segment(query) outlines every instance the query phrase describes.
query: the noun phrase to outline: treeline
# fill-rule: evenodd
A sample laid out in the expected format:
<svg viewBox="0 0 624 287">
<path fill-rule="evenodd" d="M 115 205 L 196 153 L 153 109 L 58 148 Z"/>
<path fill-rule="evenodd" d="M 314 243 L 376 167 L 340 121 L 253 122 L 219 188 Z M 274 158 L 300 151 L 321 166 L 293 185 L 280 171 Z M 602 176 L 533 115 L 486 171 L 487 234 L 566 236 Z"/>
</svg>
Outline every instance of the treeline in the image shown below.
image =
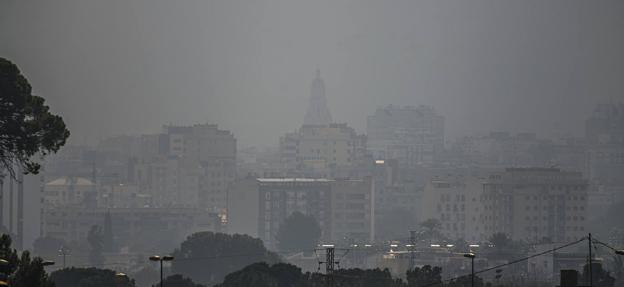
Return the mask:
<svg viewBox="0 0 624 287">
<path fill-rule="evenodd" d="M 245 287 L 250 286 L 265 287 L 324 287 L 328 286 L 341 287 L 436 287 L 450 287 L 471 286 L 471 276 L 465 276 L 449 281 L 443 281 L 441 276 L 442 268 L 426 266 L 407 271 L 405 280 L 393 278 L 388 269 L 340 269 L 329 275 L 318 273 L 302 273 L 300 268 L 290 264 L 280 263 L 272 265 L 263 262 L 253 264 L 226 276 L 223 282 L 215 287 Z M 484 283 L 481 278 L 475 277 L 475 287 L 492 286 L 488 283 Z"/>
</svg>

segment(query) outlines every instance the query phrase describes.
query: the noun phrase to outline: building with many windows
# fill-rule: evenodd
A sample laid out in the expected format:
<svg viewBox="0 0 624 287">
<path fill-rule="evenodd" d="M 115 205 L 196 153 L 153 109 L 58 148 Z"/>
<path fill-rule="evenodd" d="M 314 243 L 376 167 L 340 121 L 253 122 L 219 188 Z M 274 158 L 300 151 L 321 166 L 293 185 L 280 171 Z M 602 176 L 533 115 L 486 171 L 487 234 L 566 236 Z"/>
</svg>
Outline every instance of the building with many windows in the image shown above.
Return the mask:
<svg viewBox="0 0 624 287">
<path fill-rule="evenodd" d="M 482 197 L 483 210 L 481 219 L 485 227 L 485 233 L 490 234 L 502 232 L 517 240 L 525 240 L 529 242 L 536 242 L 547 238 L 554 242 L 567 242 L 578 239 L 586 235 L 588 195 L 588 183 L 581 173 L 564 171 L 554 168 L 509 168 L 504 171 L 491 174 L 484 186 Z"/>
<path fill-rule="evenodd" d="M 417 107 L 405 106 L 407 107 L 390 106 L 383 108 L 378 108 L 375 113 L 367 118 L 367 125 L 368 147 L 376 159 L 397 159 L 402 167 L 412 167 L 422 164 L 431 164 L 444 149 L 444 117 L 436 113 L 432 107 L 422 105 Z"/>
<path fill-rule="evenodd" d="M 366 136 L 357 134 L 355 130 L 345 124 L 331 124 L 327 125 L 304 125 L 296 133 L 289 133 L 280 138 L 280 156 L 284 169 L 293 176 L 331 178 L 342 171 L 360 167 L 366 158 Z"/>
<path fill-rule="evenodd" d="M 476 177 L 464 175 L 447 175 L 433 177 L 426 185 L 423 191 L 423 197 L 420 208 L 421 212 L 420 216 L 421 220 L 436 219 L 441 223 L 441 231 L 444 236 L 452 240 L 463 239 L 469 242 L 479 242 L 488 238 L 489 234 L 485 233 L 480 216 L 483 210 L 481 203 L 484 179 Z"/>
<path fill-rule="evenodd" d="M 318 222 L 322 230 L 321 241 L 328 243 L 336 243 L 341 241 L 356 242 L 370 242 L 374 235 L 374 217 L 372 179 L 368 178 L 361 180 L 337 180 L 301 178 L 258 178 L 257 187 L 259 206 L 257 217 L 258 223 L 258 236 L 270 247 L 276 247 L 275 238 L 280 226 L 288 216 L 297 211 L 314 217 Z"/>
</svg>

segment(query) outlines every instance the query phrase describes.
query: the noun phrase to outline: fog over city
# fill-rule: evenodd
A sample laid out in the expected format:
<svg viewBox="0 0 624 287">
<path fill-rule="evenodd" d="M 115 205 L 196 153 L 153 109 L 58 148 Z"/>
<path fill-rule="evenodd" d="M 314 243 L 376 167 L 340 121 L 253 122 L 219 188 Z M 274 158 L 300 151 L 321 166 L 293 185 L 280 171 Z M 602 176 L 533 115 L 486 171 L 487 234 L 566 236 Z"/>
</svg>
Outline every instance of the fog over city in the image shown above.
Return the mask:
<svg viewBox="0 0 624 287">
<path fill-rule="evenodd" d="M 0 286 L 93 287 L 384 286 L 401 287 L 624 286 L 624 71 L 624 1 L 496 1 L 492 0 L 416 1 L 311 1 L 261 0 L 254 1 L 156 0 L 0 0 Z"/>
<path fill-rule="evenodd" d="M 307 104 L 308 87 L 316 69 L 320 69 L 327 86 L 327 97 L 336 122 L 347 122 L 360 131 L 365 130 L 365 116 L 379 106 L 427 104 L 436 107 L 447 119 L 446 131 L 449 137 L 496 130 L 523 132 L 582 134 L 583 121 L 596 103 L 623 97 L 624 35 L 619 27 L 624 26 L 621 1 L 593 3 L 582 1 L 362 1 L 120 1 L 27 1 L 5 0 L 0 3 L 0 53 L 18 62 L 25 75 L 34 83 L 35 92 L 47 98 L 55 112 L 62 113 L 72 133 L 71 142 L 93 141 L 105 136 L 157 131 L 162 123 L 189 124 L 209 121 L 234 131 L 241 145 L 275 145 L 280 134 L 298 128 Z"/>
</svg>

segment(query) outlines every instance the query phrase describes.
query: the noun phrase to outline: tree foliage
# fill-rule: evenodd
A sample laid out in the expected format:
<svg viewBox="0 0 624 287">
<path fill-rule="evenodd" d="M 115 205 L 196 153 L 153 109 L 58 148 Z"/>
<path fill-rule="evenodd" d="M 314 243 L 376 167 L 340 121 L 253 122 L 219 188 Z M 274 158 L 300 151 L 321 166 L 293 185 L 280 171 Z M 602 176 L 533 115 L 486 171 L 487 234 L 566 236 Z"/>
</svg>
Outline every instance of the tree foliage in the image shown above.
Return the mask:
<svg viewBox="0 0 624 287">
<path fill-rule="evenodd" d="M 317 273 L 302 273 L 299 267 L 289 264 L 279 263 L 271 266 L 263 262 L 253 264 L 246 267 L 239 271 L 230 274 L 226 276 L 224 282 L 215 287 L 245 287 L 249 286 L 260 287 L 316 287 L 327 286 L 330 279 L 333 287 L 375 287 L 379 286 L 388 287 L 403 287 L 401 279 L 394 279 L 388 270 L 374 269 L 362 270 L 364 269 L 341 269 L 334 271 L 333 276 Z"/>
<path fill-rule="evenodd" d="M 45 272 L 42 259 L 38 257 L 32 258 L 31 259 L 29 251 L 24 251 L 19 257 L 16 250 L 11 247 L 12 239 L 7 235 L 3 233 L 0 237 L 0 258 L 7 260 L 8 264 L 3 267 L 2 273 L 7 276 L 10 286 L 25 287 L 49 287 L 53 286 L 46 272 Z"/>
<path fill-rule="evenodd" d="M 270 266 L 264 262 L 251 264 L 240 270 L 227 275 L 222 283 L 214 287 L 241 287 L 245 286 L 268 287 L 276 287 L 301 286 L 302 275 L 300 269 L 293 265 L 280 263 Z"/>
<path fill-rule="evenodd" d="M 267 250 L 260 239 L 249 237 L 251 236 L 236 234 L 232 235 L 220 233 L 206 232 L 201 232 L 190 235 L 172 254 L 176 259 L 172 262 L 172 271 L 177 274 L 181 274 L 185 276 L 190 277 L 193 281 L 208 285 L 218 283 L 228 274 L 238 270 L 250 264 L 258 262 L 263 262 L 274 263 L 279 261 L 279 256 Z"/>
<path fill-rule="evenodd" d="M 170 287 L 205 287 L 205 285 L 198 284 L 192 281 L 190 278 L 186 278 L 179 274 L 169 276 L 163 280 L 163 286 Z M 158 283 L 157 285 L 153 285 L 154 287 L 158 287 L 159 285 Z"/>
<path fill-rule="evenodd" d="M 284 252 L 288 252 L 310 250 L 315 248 L 321 235 L 321 229 L 319 224 L 313 216 L 308 216 L 299 212 L 295 212 L 286 218 L 286 219 L 279 227 L 276 238 L 278 243 L 279 249 Z"/>
<path fill-rule="evenodd" d="M 111 286 L 122 287 L 136 287 L 134 280 L 124 277 L 117 276 L 115 271 L 105 269 L 91 268 L 66 268 L 54 272 L 50 275 L 50 279 L 54 282 L 54 287 L 107 287 Z"/>
<path fill-rule="evenodd" d="M 154 268 L 149 267 L 145 267 L 132 274 L 132 278 L 135 280 L 135 284 L 139 287 L 147 287 L 151 286 L 159 281 L 159 271 Z"/>
<path fill-rule="evenodd" d="M 54 286 L 48 278 L 48 276 L 44 269 L 43 260 L 38 257 L 31 259 L 30 255 L 28 251 L 24 251 L 21 255 L 18 267 L 16 271 L 13 275 L 10 281 L 11 286 L 18 287 L 52 287 Z"/>
<path fill-rule="evenodd" d="M 57 151 L 64 145 L 70 133 L 66 128 L 63 119 L 59 116 L 51 113 L 43 98 L 33 95 L 31 86 L 15 64 L 4 58 L 0 58 L 0 170 L 6 170 L 15 178 L 15 171 L 14 166 L 19 165 L 23 173 L 38 173 L 41 166 L 32 158 L 36 155 L 44 156 Z"/>
<path fill-rule="evenodd" d="M 523 256 L 528 253 L 529 246 L 525 243 L 521 241 L 516 241 L 511 239 L 507 234 L 503 233 L 494 233 L 489 239 L 489 241 L 492 245 L 492 247 L 488 247 L 485 251 L 487 257 L 495 259 L 515 259 Z"/>
<path fill-rule="evenodd" d="M 104 243 L 104 239 L 102 229 L 99 227 L 101 226 L 93 225 L 89 231 L 87 236 L 87 240 L 90 248 L 89 253 L 89 260 L 92 265 L 96 266 L 100 265 L 104 263 L 103 253 Z"/>
<path fill-rule="evenodd" d="M 413 269 L 406 272 L 407 286 L 411 287 L 415 287 L 428 286 L 432 284 L 441 283 L 442 279 L 441 272 L 442 274 L 442 268 L 438 267 L 433 267 L 429 265 L 426 265 L 421 268 L 417 267 Z"/>
<path fill-rule="evenodd" d="M 430 218 L 420 223 L 421 230 L 418 235 L 418 240 L 421 241 L 423 240 L 429 243 L 433 243 L 435 241 L 446 241 L 445 237 L 441 231 L 442 227 L 442 223 L 438 219 Z"/>
</svg>

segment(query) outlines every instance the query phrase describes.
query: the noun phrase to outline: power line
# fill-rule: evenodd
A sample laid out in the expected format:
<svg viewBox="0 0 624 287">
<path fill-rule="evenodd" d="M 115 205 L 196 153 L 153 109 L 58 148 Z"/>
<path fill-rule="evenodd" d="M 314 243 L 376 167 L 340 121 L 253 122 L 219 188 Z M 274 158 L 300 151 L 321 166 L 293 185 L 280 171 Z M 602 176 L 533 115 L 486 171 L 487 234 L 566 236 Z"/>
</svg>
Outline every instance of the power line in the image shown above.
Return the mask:
<svg viewBox="0 0 624 287">
<path fill-rule="evenodd" d="M 589 238 L 584 237 L 580 239 L 552 249 L 529 256 L 511 261 L 507 263 L 503 264 L 477 271 L 474 273 L 475 275 L 504 267 L 518 263 L 526 260 L 544 255 L 549 253 L 553 253 L 558 250 L 577 244 Z M 439 282 L 431 283 L 433 284 L 424 285 L 421 287 L 426 287 L 433 286 L 447 282 L 459 279 L 471 275 L 467 274 L 468 275 L 459 276 L 443 280 Z"/>
</svg>

